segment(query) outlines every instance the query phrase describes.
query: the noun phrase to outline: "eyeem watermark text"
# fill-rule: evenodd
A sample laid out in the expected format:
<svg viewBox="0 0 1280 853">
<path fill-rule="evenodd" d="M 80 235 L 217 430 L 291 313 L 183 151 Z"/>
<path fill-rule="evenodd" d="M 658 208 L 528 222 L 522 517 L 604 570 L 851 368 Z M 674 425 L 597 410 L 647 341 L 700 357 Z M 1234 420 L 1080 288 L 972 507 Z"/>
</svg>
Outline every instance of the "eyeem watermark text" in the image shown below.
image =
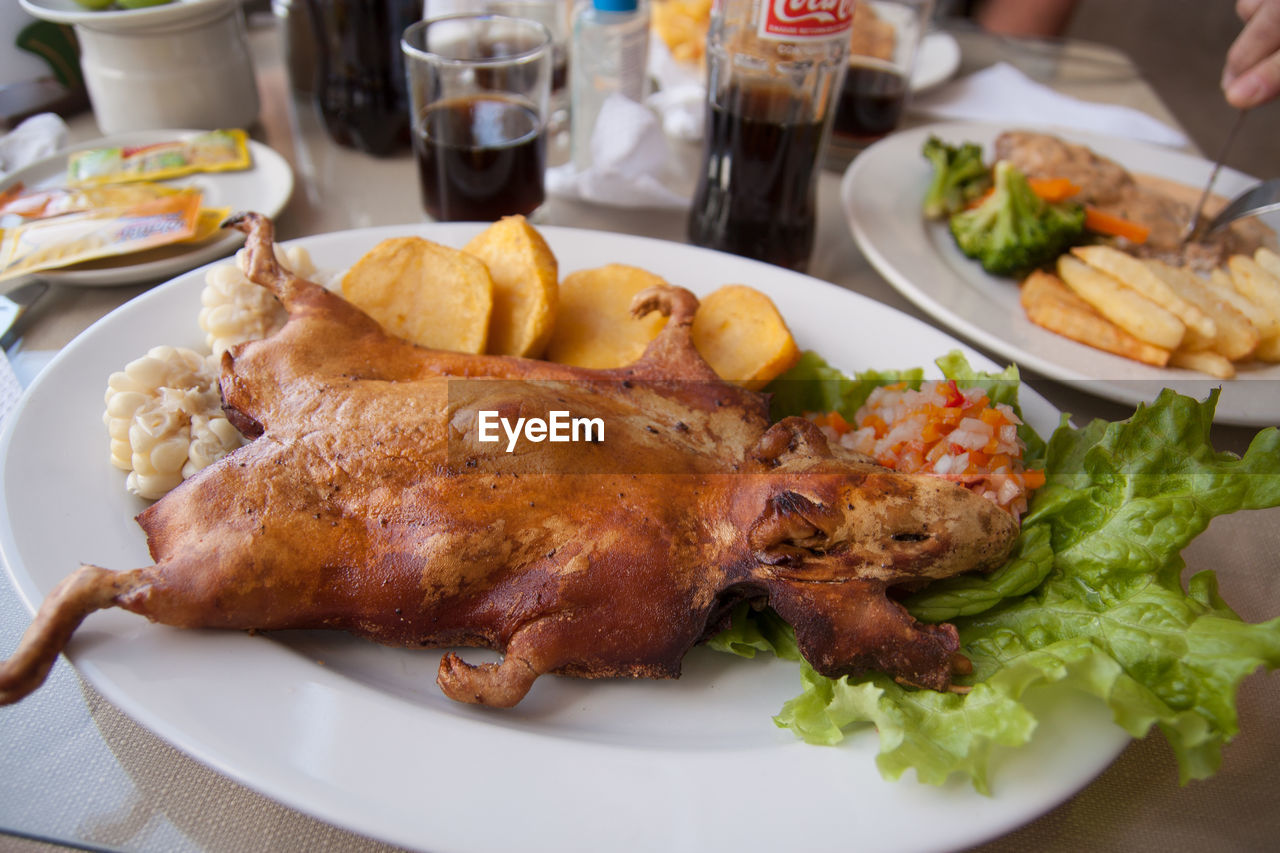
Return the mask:
<svg viewBox="0 0 1280 853">
<path fill-rule="evenodd" d="M 513 420 L 503 417 L 495 410 L 479 410 L 477 414 L 477 438 L 480 443 L 495 443 L 501 441 L 504 434 L 506 438 L 506 452 L 512 453 L 521 437 L 532 443 L 548 442 L 604 442 L 604 422 L 602 418 L 574 417 L 566 410 L 552 410 L 546 419 L 538 417 L 520 417 Z"/>
</svg>

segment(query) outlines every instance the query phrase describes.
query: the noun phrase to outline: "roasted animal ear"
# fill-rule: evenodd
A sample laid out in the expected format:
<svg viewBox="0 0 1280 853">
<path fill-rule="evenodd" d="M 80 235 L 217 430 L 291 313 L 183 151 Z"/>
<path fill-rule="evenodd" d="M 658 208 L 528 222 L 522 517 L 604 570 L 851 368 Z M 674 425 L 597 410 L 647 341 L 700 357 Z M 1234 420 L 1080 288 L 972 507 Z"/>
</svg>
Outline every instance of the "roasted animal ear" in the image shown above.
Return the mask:
<svg viewBox="0 0 1280 853">
<path fill-rule="evenodd" d="M 783 491 L 770 498 L 765 509 L 748 531 L 748 543 L 758 560 L 770 566 L 795 562 L 801 558 L 818 555 L 826 545 L 841 519 L 840 514 L 826 505 L 814 501 L 794 491 Z"/>
<path fill-rule="evenodd" d="M 777 468 L 789 458 L 830 458 L 832 454 L 826 438 L 817 425 L 805 418 L 792 416 L 782 419 L 763 433 L 746 455 L 748 462 L 761 469 Z"/>
</svg>

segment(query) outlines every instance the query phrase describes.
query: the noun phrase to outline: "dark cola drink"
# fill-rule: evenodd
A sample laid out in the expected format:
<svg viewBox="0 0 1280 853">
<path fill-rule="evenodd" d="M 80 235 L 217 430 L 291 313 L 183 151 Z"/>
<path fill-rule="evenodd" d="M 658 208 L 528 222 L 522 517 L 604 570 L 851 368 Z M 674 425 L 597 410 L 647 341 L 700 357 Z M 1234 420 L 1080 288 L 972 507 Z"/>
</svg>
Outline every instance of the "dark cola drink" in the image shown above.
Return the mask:
<svg viewBox="0 0 1280 853">
<path fill-rule="evenodd" d="M 314 88 L 316 104 L 330 138 L 337 144 L 378 156 L 388 156 L 406 148 L 410 142 L 407 92 L 400 40 L 405 28 L 422 17 L 422 0 L 306 0 L 315 39 L 315 69 Z"/>
<path fill-rule="evenodd" d="M 817 177 L 821 151 L 830 130 L 840 80 L 848 60 L 854 3 L 850 0 L 719 0 L 713 5 L 707 38 L 707 106 L 702 164 L 688 222 L 688 238 L 694 243 L 801 271 L 807 269 L 815 238 Z"/>
<path fill-rule="evenodd" d="M 495 95 L 461 98 L 434 104 L 420 118 L 414 129 L 414 150 L 418 159 L 424 207 L 430 216 L 439 221 L 494 221 L 506 215 L 529 215 L 544 202 L 545 134 L 535 111 L 516 101 Z"/>
<path fill-rule="evenodd" d="M 709 101 L 701 172 L 689 219 L 688 234 L 691 243 L 803 271 L 807 266 L 814 240 L 816 219 L 815 178 L 824 124 L 814 120 L 812 107 L 787 88 L 763 85 L 732 85 L 724 94 Z"/>
<path fill-rule="evenodd" d="M 853 64 L 847 70 L 841 90 L 832 130 L 837 136 L 865 145 L 882 138 L 897 127 L 905 104 L 908 89 L 907 82 L 902 73 L 896 70 Z"/>
</svg>

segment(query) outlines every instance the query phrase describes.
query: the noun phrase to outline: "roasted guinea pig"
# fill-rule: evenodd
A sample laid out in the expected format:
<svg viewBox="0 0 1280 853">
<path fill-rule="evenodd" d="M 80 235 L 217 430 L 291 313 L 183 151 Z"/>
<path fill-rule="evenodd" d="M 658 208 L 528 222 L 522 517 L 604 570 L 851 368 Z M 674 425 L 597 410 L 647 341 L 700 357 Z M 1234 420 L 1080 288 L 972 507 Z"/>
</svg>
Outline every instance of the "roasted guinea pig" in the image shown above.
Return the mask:
<svg viewBox="0 0 1280 853">
<path fill-rule="evenodd" d="M 719 380 L 690 343 L 690 327 L 698 301 L 686 290 L 664 286 L 640 295 L 635 311 L 664 311 L 668 324 L 636 363 L 617 370 L 591 370 L 525 359 L 430 351 L 392 337 L 344 299 L 277 266 L 269 220 L 245 213 L 248 275 L 280 297 L 290 319 L 276 335 L 235 347 L 223 357 L 221 385 L 226 412 L 252 441 L 195 476 L 138 515 L 155 565 L 125 572 L 85 565 L 52 591 L 13 656 L 0 666 L 0 701 L 13 702 L 37 687 L 81 620 L 96 608 L 122 607 L 169 626 L 245 629 L 333 628 L 395 646 L 486 647 L 502 652 L 501 663 L 469 665 L 452 652 L 442 657 L 437 683 L 453 699 L 504 707 L 516 704 L 543 672 L 588 677 L 677 677 L 686 651 L 723 624 L 730 607 L 743 599 L 770 606 L 795 628 L 802 654 L 819 672 L 832 676 L 875 669 L 911 685 L 944 690 L 964 663 L 954 626 L 918 624 L 886 591 L 1001 563 L 1016 537 L 1016 523 L 1006 512 L 957 485 L 929 476 L 900 474 L 828 445 L 820 430 L 801 417 L 769 424 L 766 397 Z M 600 420 L 604 434 L 576 442 L 480 442 L 477 418 L 495 412 L 512 419 L 564 412 Z"/>
</svg>

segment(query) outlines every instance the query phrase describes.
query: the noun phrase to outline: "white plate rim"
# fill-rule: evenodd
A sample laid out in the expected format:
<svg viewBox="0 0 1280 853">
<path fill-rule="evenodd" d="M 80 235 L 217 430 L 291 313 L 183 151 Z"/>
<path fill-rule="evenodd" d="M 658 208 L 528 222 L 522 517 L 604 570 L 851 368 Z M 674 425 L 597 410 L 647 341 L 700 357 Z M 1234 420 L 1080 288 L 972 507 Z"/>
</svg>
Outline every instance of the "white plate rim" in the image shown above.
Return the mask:
<svg viewBox="0 0 1280 853">
<path fill-rule="evenodd" d="M 43 270 L 5 284 L 4 290 L 27 278 L 40 278 L 52 283 L 87 287 L 105 287 L 161 281 L 230 254 L 243 240 L 243 235 L 235 232 L 195 246 L 188 252 L 152 261 L 94 269 Z M 294 173 L 287 160 L 272 148 L 249 138 L 248 146 L 252 160 L 249 169 L 225 173 L 212 172 L 170 180 L 176 185 L 194 179 L 216 183 L 233 176 L 239 179 L 250 179 L 257 195 L 240 200 L 236 209 L 252 209 L 271 217 L 276 217 L 290 200 L 294 187 Z M 29 186 L 39 186 L 65 170 L 68 156 L 75 152 L 97 148 L 142 145 L 176 139 L 203 132 L 195 129 L 152 129 L 112 135 L 69 145 L 50 155 L 12 172 L 0 180 L 0 190 L 21 182 Z"/>
<path fill-rule="evenodd" d="M 516 728 L 483 709 L 427 710 L 400 696 L 386 696 L 280 644 L 238 634 L 158 628 L 128 614 L 111 611 L 91 615 L 66 653 L 82 676 L 125 713 L 193 757 L 255 790 L 320 819 L 391 843 L 443 851 L 522 847 L 721 850 L 802 843 L 814 849 L 844 849 L 852 836 L 884 850 L 940 850 L 966 846 L 1008 832 L 1062 802 L 1100 773 L 1130 740 L 1096 702 L 1059 697 L 1032 744 L 998 764 L 994 797 L 979 796 L 961 779 L 941 787 L 881 780 L 874 769 L 874 733 L 863 730 L 839 748 L 809 747 L 767 723 L 777 704 L 761 706 L 760 740 L 743 749 L 712 743 L 698 749 L 674 744 L 640 749 L 624 743 L 563 739 L 533 727 Z M 74 409 L 92 412 L 102 402 L 65 399 L 70 386 L 95 387 L 85 369 L 108 373 L 115 351 L 141 351 L 155 340 L 187 346 L 193 329 L 154 329 L 155 320 L 196 311 L 202 270 L 192 271 L 137 298 L 99 321 L 59 353 L 24 396 L 0 435 L 0 555 L 29 610 L 60 577 L 42 558 L 65 545 L 34 533 L 22 508 L 35 506 L 33 476 L 45 477 L 67 498 L 48 521 L 124 527 L 141 503 L 112 499 L 107 490 L 121 488 L 120 476 L 91 474 L 85 489 L 65 488 L 87 475 L 60 430 L 93 436 Z M 806 276 L 744 259 L 654 239 L 548 226 L 540 228 L 557 255 L 581 267 L 608 259 L 630 261 L 704 293 L 724 282 L 746 280 L 773 296 L 803 345 L 821 343 L 834 363 L 857 340 L 832 329 L 832 314 L 847 314 L 921 350 L 916 364 L 958 347 L 981 369 L 995 364 L 936 329 L 869 299 Z M 416 233 L 458 247 L 483 226 L 452 224 L 379 227 L 297 240 L 332 270 L 384 237 Z M 115 551 L 146 561 L 137 530 L 119 532 L 121 542 L 91 542 L 95 554 Z M 757 778 L 769 786 L 767 820 L 762 818 L 758 791 L 726 790 L 720 779 Z M 1026 387 L 1023 402 L 1032 423 L 1057 422 L 1053 406 Z M 925 809 L 946 833 L 904 833 L 902 818 Z M 841 831 L 821 831 L 812 814 L 841 814 Z M 590 690 L 635 696 L 631 683 L 591 685 Z M 34 434 L 54 447 L 33 460 Z M 642 696 L 662 687 L 650 682 L 637 685 Z M 813 341 L 811 330 L 826 328 L 827 340 Z M 247 728 L 233 721 L 249 709 Z M 1047 754 L 1056 772 L 1041 773 Z"/>
<path fill-rule="evenodd" d="M 1255 393 L 1247 383 L 1280 379 L 1280 365 L 1244 367 L 1235 380 L 1218 380 L 1187 369 L 1151 367 L 1071 341 L 1032 324 L 1019 306 L 1016 283 L 991 277 L 956 251 L 943 224 L 927 223 L 919 210 L 931 171 L 920 150 L 930 134 L 952 142 L 973 141 L 990 150 L 994 137 L 1013 126 L 976 122 L 950 121 L 921 125 L 888 136 L 861 153 L 847 168 L 841 180 L 841 205 L 854 240 L 868 261 L 898 292 L 939 323 L 973 343 L 1038 374 L 1102 398 L 1133 405 L 1151 400 L 1163 386 L 1202 399 L 1214 388 L 1221 388 L 1215 419 L 1220 423 L 1259 427 L 1280 424 L 1280 396 Z M 1175 179 L 1194 186 L 1204 186 L 1212 165 L 1200 157 L 1155 144 L 1055 127 L 1034 127 L 1087 145 L 1137 172 Z M 1229 168 L 1221 169 L 1214 192 L 1230 197 L 1256 183 L 1256 179 Z"/>
<path fill-rule="evenodd" d="M 958 70 L 961 60 L 961 51 L 958 42 L 952 34 L 939 30 L 930 30 L 923 35 L 917 54 L 911 77 L 911 91 L 913 95 L 922 93 L 950 79 Z"/>
<path fill-rule="evenodd" d="M 195 18 L 220 14 L 224 7 L 240 4 L 244 0 L 178 0 L 162 5 L 130 9 L 91 10 L 79 6 L 72 0 L 19 0 L 20 5 L 32 16 L 57 23 L 85 26 L 111 32 L 126 31 L 165 26 L 189 21 Z"/>
</svg>

